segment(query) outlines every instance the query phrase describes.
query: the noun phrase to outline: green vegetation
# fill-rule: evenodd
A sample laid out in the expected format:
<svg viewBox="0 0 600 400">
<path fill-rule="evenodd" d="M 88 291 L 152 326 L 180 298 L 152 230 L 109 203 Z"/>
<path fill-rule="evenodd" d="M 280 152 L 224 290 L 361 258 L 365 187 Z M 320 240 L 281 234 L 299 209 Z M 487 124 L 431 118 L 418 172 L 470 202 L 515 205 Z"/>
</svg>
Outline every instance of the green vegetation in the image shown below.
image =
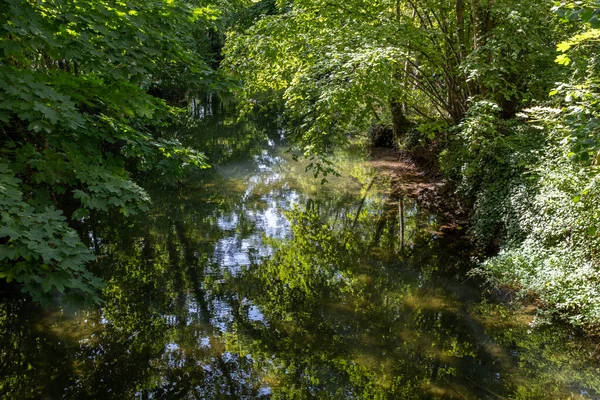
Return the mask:
<svg viewBox="0 0 600 400">
<path fill-rule="evenodd" d="M 535 107 L 524 109 L 520 119 L 508 120 L 500 118 L 502 110 L 492 103 L 476 103 L 459 127 L 460 132 L 444 156 L 444 164 L 458 183 L 459 192 L 472 201 L 473 211 L 471 233 L 476 242 L 484 248 L 500 238 L 498 255 L 485 261 L 478 271 L 490 277 L 493 284 L 514 287 L 539 299 L 543 307 L 556 312 L 576 325 L 596 329 L 600 323 L 600 309 L 598 280 L 600 269 L 598 254 L 600 244 L 599 225 L 598 158 L 600 147 L 598 140 L 598 84 L 600 76 L 597 59 L 594 54 L 598 36 L 597 5 L 589 3 L 589 8 L 569 5 L 554 10 L 561 18 L 557 23 L 574 24 L 577 32 L 557 45 L 559 52 L 555 60 L 568 72 L 549 94 L 549 98 L 539 100 Z"/>
<path fill-rule="evenodd" d="M 244 92 L 249 104 L 263 104 L 264 93 L 280 93 L 295 134 L 305 155 L 323 156 L 351 131 L 367 129 L 372 123 L 391 124 L 398 141 L 416 123 L 440 128 L 461 122 L 474 99 L 483 98 L 502 104 L 504 113 L 510 116 L 533 99 L 547 94 L 553 81 L 555 50 L 550 44 L 560 35 L 551 18 L 551 1 L 459 1 L 453 2 L 432 0 L 400 1 L 349 1 L 339 5 L 326 1 L 300 1 L 278 1 L 279 12 L 265 17 L 248 29 L 229 38 L 226 48 L 226 64 L 244 79 Z"/>
<path fill-rule="evenodd" d="M 243 109 L 280 110 L 296 157 L 306 157 L 316 176 L 339 173 L 331 154 L 356 134 L 388 135 L 389 142 L 435 162 L 454 185 L 458 199 L 471 213 L 469 235 L 486 257 L 475 271 L 496 285 L 508 286 L 535 297 L 547 309 L 589 330 L 600 326 L 600 196 L 598 166 L 600 162 L 600 75 L 598 55 L 600 2 L 595 0 L 556 2 L 549 0 L 350 0 L 339 4 L 326 0 L 177 0 L 123 1 L 7 0 L 0 11 L 0 229 L 0 279 L 16 283 L 39 302 L 60 291 L 65 301 L 85 296 L 98 302 L 102 281 L 89 271 L 102 252 L 101 220 L 148 212 L 152 199 L 145 186 L 151 181 L 175 188 L 194 169 L 209 167 L 208 152 L 217 163 L 232 157 L 249 142 L 234 144 L 232 139 L 213 140 L 207 128 L 194 127 L 204 107 L 197 98 L 209 99 L 216 114 L 233 96 Z"/>
<path fill-rule="evenodd" d="M 508 398 L 531 399 L 586 398 L 600 394 L 599 346 L 581 332 L 599 332 L 600 320 L 600 1 L 502 0 L 4 0 L 0 9 L 0 356 L 0 398 L 254 398 L 285 399 Z M 407 153 L 447 179 L 459 208 L 470 212 L 467 235 L 460 235 L 461 223 L 432 208 L 431 196 L 440 186 L 395 160 L 394 151 L 378 149 L 380 171 L 364 161 L 370 145 L 384 144 Z M 518 292 L 524 301 L 495 301 Z M 404 167 L 407 175 L 389 177 Z M 482 294 L 484 280 L 493 288 Z"/>
<path fill-rule="evenodd" d="M 248 107 L 267 107 L 274 98 L 282 102 L 299 153 L 312 159 L 311 167 L 325 175 L 333 170 L 328 155 L 354 132 L 392 131 L 395 145 L 440 164 L 441 171 L 455 184 L 457 197 L 471 213 L 469 235 L 487 257 L 476 271 L 487 277 L 494 285 L 507 286 L 538 299 L 541 305 L 576 324 L 593 330 L 600 325 L 599 277 L 600 273 L 600 221 L 598 171 L 600 161 L 599 106 L 600 71 L 597 53 L 600 36 L 600 3 L 594 0 L 573 2 L 494 0 L 455 1 L 419 0 L 346 1 L 340 4 L 317 0 L 276 1 L 277 9 L 247 28 L 227 37 L 225 64 L 244 81 L 242 99 Z"/>
<path fill-rule="evenodd" d="M 0 277 L 20 283 L 39 302 L 56 290 L 67 295 L 91 294 L 97 300 L 95 291 L 102 283 L 88 272 L 85 264 L 96 257 L 88 250 L 93 233 L 80 229 L 102 214 L 132 214 L 147 210 L 151 199 L 134 178 L 152 175 L 176 180 L 190 167 L 207 167 L 206 159 L 199 151 L 182 145 L 173 126 L 181 118 L 183 110 L 176 108 L 196 93 L 224 88 L 229 85 L 212 66 L 217 55 L 210 47 L 210 39 L 219 28 L 215 21 L 220 11 L 208 4 L 175 0 L 163 1 L 112 2 L 100 0 L 68 1 L 32 1 L 13 0 L 4 2 L 0 12 L 0 224 Z"/>
</svg>

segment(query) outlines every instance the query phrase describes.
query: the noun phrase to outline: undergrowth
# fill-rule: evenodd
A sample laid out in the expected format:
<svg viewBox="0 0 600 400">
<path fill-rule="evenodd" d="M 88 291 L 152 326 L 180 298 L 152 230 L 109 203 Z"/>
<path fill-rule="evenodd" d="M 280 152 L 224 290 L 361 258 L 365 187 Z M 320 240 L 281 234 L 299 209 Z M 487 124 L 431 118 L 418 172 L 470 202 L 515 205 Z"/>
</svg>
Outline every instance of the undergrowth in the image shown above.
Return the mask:
<svg viewBox="0 0 600 400">
<path fill-rule="evenodd" d="M 455 182 L 458 196 L 471 207 L 470 236 L 477 247 L 491 256 L 481 263 L 472 273 L 482 275 L 493 285 L 514 287 L 520 295 L 531 295 L 538 299 L 543 308 L 582 328 L 595 329 L 600 325 L 600 266 L 599 262 L 600 238 L 600 193 L 596 184 L 598 167 L 580 162 L 569 155 L 569 142 L 554 130 L 534 125 L 526 119 L 506 121 L 500 118 L 499 108 L 491 102 L 481 102 L 474 105 L 464 122 L 457 127 L 458 133 L 440 157 L 443 172 Z"/>
</svg>

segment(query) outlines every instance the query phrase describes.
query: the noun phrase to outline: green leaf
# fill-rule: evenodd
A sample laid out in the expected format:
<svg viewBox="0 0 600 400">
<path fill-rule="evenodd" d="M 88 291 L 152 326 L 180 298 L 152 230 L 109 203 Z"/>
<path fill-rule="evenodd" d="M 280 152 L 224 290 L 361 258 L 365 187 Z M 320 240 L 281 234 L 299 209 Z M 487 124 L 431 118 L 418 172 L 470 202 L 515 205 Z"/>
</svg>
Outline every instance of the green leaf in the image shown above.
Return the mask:
<svg viewBox="0 0 600 400">
<path fill-rule="evenodd" d="M 14 271 L 11 270 L 3 271 L 0 270 L 0 278 L 4 278 L 9 283 L 16 278 L 15 277 Z"/>
<path fill-rule="evenodd" d="M 11 122 L 10 121 L 10 114 L 6 111 L 0 110 L 0 121 L 7 123 Z"/>
<path fill-rule="evenodd" d="M 64 293 L 65 286 L 69 285 L 71 279 L 71 275 L 65 271 L 57 271 L 45 277 L 42 283 L 42 287 L 45 292 L 49 292 L 53 287 L 57 289 L 60 293 Z"/>
<path fill-rule="evenodd" d="M 598 15 L 593 15 L 588 21 L 593 29 L 600 29 L 600 20 L 598 17 Z"/>
<path fill-rule="evenodd" d="M 567 17 L 568 21 L 574 22 L 577 21 L 581 20 L 581 15 L 586 11 L 583 9 L 577 9 L 579 10 L 575 10 L 569 13 Z"/>
<path fill-rule="evenodd" d="M 555 58 L 555 62 L 561 65 L 565 65 L 566 66 L 570 64 L 571 60 L 567 55 L 563 54 L 560 55 Z"/>
</svg>

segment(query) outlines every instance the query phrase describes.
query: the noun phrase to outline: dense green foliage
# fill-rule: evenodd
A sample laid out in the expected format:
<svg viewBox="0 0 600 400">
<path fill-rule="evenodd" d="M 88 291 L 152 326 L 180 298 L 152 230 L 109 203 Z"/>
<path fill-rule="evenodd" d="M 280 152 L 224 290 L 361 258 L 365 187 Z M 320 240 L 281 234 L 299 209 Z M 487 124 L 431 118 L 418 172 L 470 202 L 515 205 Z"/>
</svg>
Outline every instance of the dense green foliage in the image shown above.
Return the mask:
<svg viewBox="0 0 600 400">
<path fill-rule="evenodd" d="M 61 292 L 91 291 L 100 284 L 86 270 L 85 263 L 94 258 L 88 249 L 93 233 L 81 232 L 79 237 L 73 230 L 101 213 L 120 213 L 126 215 L 147 210 L 150 199 L 144 189 L 133 181 L 134 175 L 161 175 L 175 180 L 189 166 L 206 167 L 206 160 L 198 151 L 181 145 L 173 127 L 182 111 L 167 104 L 181 104 L 188 94 L 215 89 L 222 81 L 210 65 L 215 55 L 207 47 L 218 10 L 200 2 L 172 1 L 109 2 L 100 0 L 72 1 L 28 1 L 14 0 L 4 2 L 0 14 L 0 207 L 2 225 L 0 233 L 0 276 L 9 282 L 14 279 L 38 300 L 55 289 Z"/>
<path fill-rule="evenodd" d="M 556 24 L 574 24 L 578 29 L 573 36 L 558 44 L 559 53 L 555 60 L 570 74 L 549 93 L 551 98 L 538 100 L 540 105 L 524 110 L 519 120 L 505 120 L 501 118 L 501 109 L 494 103 L 477 103 L 471 109 L 468 116 L 458 127 L 459 133 L 442 158 L 447 172 L 459 182 L 459 191 L 473 202 L 471 235 L 481 247 L 500 251 L 498 255 L 485 261 L 478 271 L 491 278 L 493 284 L 514 287 L 539 299 L 544 308 L 555 311 L 574 324 L 594 329 L 600 324 L 599 278 L 600 220 L 598 182 L 598 116 L 598 86 L 599 72 L 596 54 L 598 33 L 595 8 L 584 8 L 574 4 L 556 9 L 556 13 L 564 18 Z"/>
<path fill-rule="evenodd" d="M 547 324 L 546 313 L 494 301 L 512 288 L 552 316 L 596 332 L 600 324 L 600 51 L 600 0 L 556 2 L 547 0 L 270 0 L 4 0 L 0 12 L 0 298 L 0 398 L 241 398 L 322 399 L 471 398 L 581 398 L 600 394 L 598 348 L 562 323 Z M 417 174 L 391 178 L 362 162 L 370 138 L 422 156 L 448 178 L 461 208 L 470 212 L 468 235 L 475 250 L 455 230 L 461 226 L 427 207 L 438 183 L 425 185 Z M 479 275 L 501 290 L 481 292 Z M 244 121 L 228 113 L 237 105 L 248 114 Z M 272 111 L 268 118 L 248 112 L 254 109 Z M 292 156 L 280 148 L 292 144 Z M 97 303 L 74 306 L 83 299 Z"/>
<path fill-rule="evenodd" d="M 244 79 L 245 96 L 249 104 L 261 104 L 261 93 L 279 93 L 285 104 L 287 115 L 297 129 L 292 130 L 305 155 L 323 157 L 333 147 L 343 141 L 349 131 L 367 128 L 371 123 L 392 124 L 397 140 L 409 130 L 413 122 L 428 122 L 439 120 L 460 123 L 473 98 L 486 98 L 503 104 L 505 113 L 510 115 L 537 96 L 546 94 L 554 81 L 554 49 L 549 45 L 558 35 L 548 15 L 552 2 L 527 1 L 453 2 L 430 0 L 408 1 L 356 1 L 337 6 L 325 1 L 278 1 L 279 12 L 261 19 L 247 30 L 230 36 L 226 50 L 227 64 Z"/>
</svg>

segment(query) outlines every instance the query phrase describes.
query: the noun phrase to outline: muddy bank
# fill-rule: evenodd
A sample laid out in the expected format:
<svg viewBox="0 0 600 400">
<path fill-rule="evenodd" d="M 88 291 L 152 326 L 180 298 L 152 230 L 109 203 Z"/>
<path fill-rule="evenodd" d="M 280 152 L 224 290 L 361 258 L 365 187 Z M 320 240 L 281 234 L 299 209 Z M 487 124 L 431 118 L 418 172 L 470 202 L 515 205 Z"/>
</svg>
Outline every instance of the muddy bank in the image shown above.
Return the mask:
<svg viewBox="0 0 600 400">
<path fill-rule="evenodd" d="M 416 199 L 421 205 L 431 210 L 435 210 L 443 215 L 445 223 L 439 230 L 446 231 L 465 228 L 468 223 L 468 214 L 453 197 L 450 185 L 437 170 L 429 164 L 418 162 L 407 152 L 398 151 L 390 148 L 375 147 L 370 150 L 369 164 L 379 172 L 380 176 L 390 179 L 390 190 L 392 194 L 405 196 Z"/>
</svg>

